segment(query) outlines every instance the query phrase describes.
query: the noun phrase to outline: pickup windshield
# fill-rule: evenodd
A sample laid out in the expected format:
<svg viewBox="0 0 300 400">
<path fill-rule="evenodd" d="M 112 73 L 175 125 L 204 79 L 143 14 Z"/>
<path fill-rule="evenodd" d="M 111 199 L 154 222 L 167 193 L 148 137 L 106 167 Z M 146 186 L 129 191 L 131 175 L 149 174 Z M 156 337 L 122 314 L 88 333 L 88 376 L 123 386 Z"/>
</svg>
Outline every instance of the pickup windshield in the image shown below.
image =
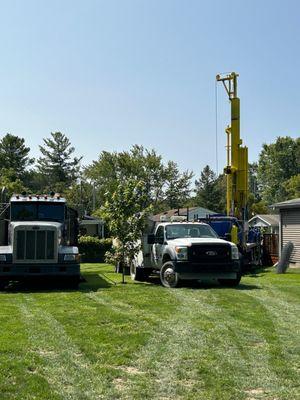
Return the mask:
<svg viewBox="0 0 300 400">
<path fill-rule="evenodd" d="M 217 234 L 213 230 L 209 225 L 199 224 L 191 225 L 193 224 L 173 224 L 166 226 L 166 239 L 170 240 L 178 238 L 218 238 Z"/>
<path fill-rule="evenodd" d="M 19 203 L 15 204 L 11 203 L 11 221 L 51 221 L 64 222 L 64 204 L 35 203 Z"/>
</svg>

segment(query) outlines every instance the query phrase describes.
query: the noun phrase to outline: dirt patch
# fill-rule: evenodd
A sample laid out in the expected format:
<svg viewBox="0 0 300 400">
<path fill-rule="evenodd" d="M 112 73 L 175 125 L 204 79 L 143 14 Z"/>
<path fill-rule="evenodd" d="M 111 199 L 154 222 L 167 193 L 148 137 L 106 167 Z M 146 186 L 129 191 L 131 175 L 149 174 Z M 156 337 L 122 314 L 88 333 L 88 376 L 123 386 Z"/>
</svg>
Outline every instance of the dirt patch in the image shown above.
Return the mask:
<svg viewBox="0 0 300 400">
<path fill-rule="evenodd" d="M 262 388 L 255 388 L 253 389 L 245 390 L 245 394 L 246 393 L 251 396 L 246 398 L 246 400 L 257 400 L 262 397 L 260 396 L 263 395 L 266 393 L 264 389 Z M 255 396 L 255 397 L 252 397 L 253 396 Z"/>
<path fill-rule="evenodd" d="M 265 342 L 257 341 L 255 342 L 254 342 L 250 345 L 253 346 L 257 347 L 261 347 L 265 346 Z"/>
<path fill-rule="evenodd" d="M 254 388 L 256 389 L 251 389 L 244 391 L 248 394 L 254 395 L 259 394 L 263 394 L 265 393 L 264 389 L 260 388 Z"/>
<path fill-rule="evenodd" d="M 141 371 L 138 369 L 134 367 L 130 366 L 121 366 L 117 368 L 120 369 L 125 372 L 129 374 L 136 375 L 140 375 L 145 373 L 146 372 Z"/>
<path fill-rule="evenodd" d="M 125 385 L 125 380 L 122 378 L 116 378 L 115 380 L 114 378 L 114 382 L 115 388 L 119 391 L 123 391 L 125 389 L 126 383 Z"/>
</svg>

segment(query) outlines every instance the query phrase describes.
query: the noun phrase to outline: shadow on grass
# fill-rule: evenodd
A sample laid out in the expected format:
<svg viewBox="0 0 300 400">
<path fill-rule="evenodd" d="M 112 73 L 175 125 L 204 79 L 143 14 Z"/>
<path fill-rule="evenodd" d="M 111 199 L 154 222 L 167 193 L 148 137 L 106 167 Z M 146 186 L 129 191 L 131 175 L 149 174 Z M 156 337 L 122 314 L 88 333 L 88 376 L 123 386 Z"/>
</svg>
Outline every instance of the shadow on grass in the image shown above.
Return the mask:
<svg viewBox="0 0 300 400">
<path fill-rule="evenodd" d="M 195 281 L 182 280 L 180 283 L 180 288 L 201 290 L 199 289 L 214 289 L 219 290 L 232 289 L 241 291 L 254 290 L 261 290 L 261 287 L 256 285 L 250 284 L 244 284 L 242 281 L 238 286 L 234 287 L 230 286 L 222 285 L 215 281 L 201 282 L 194 280 Z M 161 286 L 160 278 L 151 276 L 144 282 L 137 282 L 134 284 L 145 286 L 145 288 L 151 284 L 158 286 Z"/>
<path fill-rule="evenodd" d="M 84 273 L 83 275 L 84 281 L 79 286 L 78 290 L 81 292 L 89 292 L 93 291 L 95 292 L 99 290 L 99 289 L 108 288 L 115 285 L 115 282 L 113 281 L 108 277 L 103 274 L 91 273 Z"/>
<path fill-rule="evenodd" d="M 84 293 L 91 292 L 97 292 L 98 290 L 111 288 L 117 284 L 120 286 L 121 282 L 115 282 L 108 276 L 103 273 L 98 273 L 94 271 L 89 272 L 85 271 L 82 275 L 81 281 L 78 287 L 73 287 L 66 281 L 62 281 L 62 278 L 53 279 L 31 278 L 30 280 L 18 281 L 9 281 L 5 287 L 0 290 L 4 293 L 11 293 L 22 292 L 26 293 L 30 292 L 35 293 L 47 293 L 56 292 L 60 293 L 73 292 L 80 292 Z M 210 289 L 223 290 L 228 288 L 241 291 L 254 290 L 262 289 L 261 287 L 251 284 L 244 284 L 243 281 L 237 286 L 233 287 L 222 285 L 215 281 L 202 282 L 181 280 L 180 288 L 193 289 Z M 141 282 L 136 282 L 133 284 L 146 289 L 151 285 L 158 286 L 162 286 L 158 276 L 150 276 L 147 281 Z M 252 275 L 250 276 L 258 277 L 262 275 Z"/>
<path fill-rule="evenodd" d="M 246 284 L 240 283 L 238 286 L 222 285 L 216 282 L 208 283 L 196 282 L 192 282 L 190 283 L 183 283 L 181 287 L 183 287 L 189 289 L 194 289 L 200 290 L 198 289 L 206 290 L 212 290 L 210 289 L 219 290 L 228 290 L 228 289 L 240 291 L 260 290 L 262 288 L 256 285 Z"/>
<path fill-rule="evenodd" d="M 254 269 L 247 271 L 242 275 L 247 276 L 255 278 L 258 278 L 263 276 L 272 272 L 275 272 L 272 270 L 272 266 L 260 266 L 262 267 L 257 267 Z"/>
<path fill-rule="evenodd" d="M 76 287 L 66 280 L 64 281 L 60 278 L 55 279 L 51 279 L 33 278 L 29 280 L 10 281 L 0 290 L 4 293 L 26 293 L 30 292 L 34 293 L 67 292 L 95 292 L 99 290 L 111 287 L 115 283 L 108 278 L 100 276 L 99 274 L 92 272 L 94 273 L 85 273 L 81 278 L 80 284 Z"/>
</svg>

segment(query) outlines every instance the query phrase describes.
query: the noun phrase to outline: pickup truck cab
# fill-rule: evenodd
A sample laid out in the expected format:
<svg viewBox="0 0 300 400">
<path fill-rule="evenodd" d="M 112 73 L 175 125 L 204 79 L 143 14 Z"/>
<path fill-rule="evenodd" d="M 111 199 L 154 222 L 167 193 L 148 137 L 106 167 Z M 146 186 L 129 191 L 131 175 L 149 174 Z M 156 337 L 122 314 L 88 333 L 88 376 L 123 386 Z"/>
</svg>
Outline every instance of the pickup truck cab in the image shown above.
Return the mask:
<svg viewBox="0 0 300 400">
<path fill-rule="evenodd" d="M 238 285 L 241 278 L 240 257 L 238 249 L 235 244 L 219 238 L 215 232 L 208 224 L 199 222 L 189 222 L 164 222 L 158 223 L 153 234 L 143 236 L 141 250 L 131 264 L 131 276 L 133 280 L 143 280 L 153 271 L 159 272 L 162 285 L 166 287 L 176 287 L 181 280 L 196 280 L 200 281 L 211 280 L 215 280 L 222 284 L 233 286 Z"/>
</svg>

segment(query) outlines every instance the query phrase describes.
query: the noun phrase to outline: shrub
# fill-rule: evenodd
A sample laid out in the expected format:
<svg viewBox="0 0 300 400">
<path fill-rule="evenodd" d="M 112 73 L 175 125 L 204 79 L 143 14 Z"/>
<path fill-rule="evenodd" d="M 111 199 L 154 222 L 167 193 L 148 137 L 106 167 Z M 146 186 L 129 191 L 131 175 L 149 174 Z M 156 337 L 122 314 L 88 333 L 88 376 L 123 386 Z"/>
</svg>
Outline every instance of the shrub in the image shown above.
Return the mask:
<svg viewBox="0 0 300 400">
<path fill-rule="evenodd" d="M 98 237 L 86 236 L 81 236 L 78 241 L 79 251 L 82 256 L 82 261 L 91 262 L 91 261 L 104 262 L 104 256 L 106 252 L 111 250 L 112 246 L 112 239 L 108 238 L 104 239 L 99 239 Z"/>
</svg>

